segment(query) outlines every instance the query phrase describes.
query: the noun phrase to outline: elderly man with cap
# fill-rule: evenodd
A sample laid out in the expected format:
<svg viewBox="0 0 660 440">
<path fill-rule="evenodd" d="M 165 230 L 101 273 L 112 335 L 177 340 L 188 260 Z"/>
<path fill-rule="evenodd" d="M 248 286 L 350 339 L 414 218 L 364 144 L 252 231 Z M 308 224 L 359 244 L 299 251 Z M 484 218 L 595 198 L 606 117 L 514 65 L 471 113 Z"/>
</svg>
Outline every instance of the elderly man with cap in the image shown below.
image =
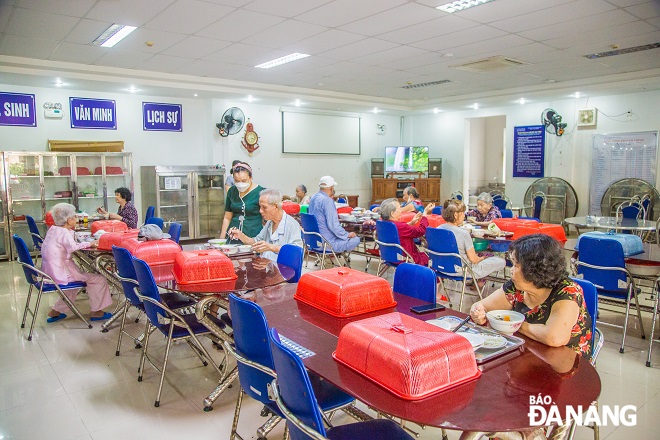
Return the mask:
<svg viewBox="0 0 660 440">
<path fill-rule="evenodd" d="M 353 232 L 347 233 L 339 222 L 337 210 L 334 201 L 332 197 L 335 193 L 334 188 L 338 183 L 330 176 L 324 176 L 320 179 L 319 186 L 319 191 L 310 199 L 308 212 L 316 217 L 319 227 L 320 234 L 330 243 L 334 251 L 339 253 L 344 252 L 349 252 L 356 248 L 360 242 L 360 238 Z"/>
</svg>

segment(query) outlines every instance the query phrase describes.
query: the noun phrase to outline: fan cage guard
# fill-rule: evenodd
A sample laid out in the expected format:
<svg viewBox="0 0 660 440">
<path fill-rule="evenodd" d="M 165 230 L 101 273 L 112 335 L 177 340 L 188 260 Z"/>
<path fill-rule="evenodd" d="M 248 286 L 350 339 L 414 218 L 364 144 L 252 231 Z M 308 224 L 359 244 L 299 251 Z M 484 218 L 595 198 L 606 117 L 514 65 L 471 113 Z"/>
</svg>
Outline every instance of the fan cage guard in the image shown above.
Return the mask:
<svg viewBox="0 0 660 440">
<path fill-rule="evenodd" d="M 615 216 L 618 205 L 636 196 L 640 198 L 647 194 L 651 196 L 651 200 L 647 216 L 647 220 L 656 220 L 660 214 L 660 195 L 654 186 L 644 180 L 636 178 L 625 178 L 614 182 L 610 186 L 604 193 L 600 203 L 602 216 Z"/>
<path fill-rule="evenodd" d="M 221 128 L 225 131 L 224 137 L 238 133 L 242 128 L 245 122 L 245 117 L 244 113 L 240 108 L 236 107 L 231 107 L 224 112 L 222 116 L 220 124 Z"/>
<path fill-rule="evenodd" d="M 527 190 L 524 197 L 525 212 L 527 216 L 533 217 L 533 195 L 539 192 L 545 193 L 545 202 L 541 211 L 541 216 L 540 221 L 544 223 L 562 224 L 563 220 L 569 217 L 573 217 L 577 214 L 578 208 L 578 200 L 576 192 L 570 183 L 560 178 L 554 177 L 539 178 L 531 184 Z"/>
</svg>

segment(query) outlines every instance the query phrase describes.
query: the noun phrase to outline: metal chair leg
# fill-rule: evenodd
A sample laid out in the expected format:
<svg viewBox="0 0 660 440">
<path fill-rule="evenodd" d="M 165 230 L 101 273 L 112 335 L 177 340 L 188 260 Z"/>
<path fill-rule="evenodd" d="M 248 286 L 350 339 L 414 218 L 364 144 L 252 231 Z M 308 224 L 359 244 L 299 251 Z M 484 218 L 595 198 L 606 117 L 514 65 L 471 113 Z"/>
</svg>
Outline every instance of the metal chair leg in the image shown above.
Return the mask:
<svg viewBox="0 0 660 440">
<path fill-rule="evenodd" d="M 652 324 L 649 343 L 648 358 L 647 356 L 646 366 L 649 367 L 651 366 L 651 359 L 652 351 L 654 340 L 654 332 L 657 318 L 658 310 L 658 299 L 660 296 L 660 289 L 658 288 L 658 284 L 656 281 L 654 288 L 656 289 L 654 302 L 653 309 L 652 320 Z"/>
<path fill-rule="evenodd" d="M 22 328 L 24 328 L 29 308 L 29 306 L 33 289 L 34 286 L 31 284 L 29 288 L 25 307 L 22 320 L 21 327 Z"/>
<path fill-rule="evenodd" d="M 173 321 L 170 325 L 167 339 L 166 350 L 162 367 L 161 375 L 159 385 L 158 391 L 156 399 L 154 406 L 159 408 L 160 403 L 160 399 L 167 365 L 172 341 L 172 337 L 174 326 Z"/>
<path fill-rule="evenodd" d="M 125 299 L 124 308 L 122 314 L 122 318 L 120 327 L 119 332 L 117 346 L 115 355 L 118 356 L 120 355 L 120 350 L 122 338 L 124 332 L 125 326 L 125 322 L 128 309 L 130 307 L 130 303 L 126 300 Z"/>
<path fill-rule="evenodd" d="M 234 419 L 233 417 L 232 427 L 229 440 L 234 440 L 238 436 L 237 431 L 238 422 L 241 408 L 244 391 L 240 388 L 238 395 L 234 413 Z"/>
</svg>

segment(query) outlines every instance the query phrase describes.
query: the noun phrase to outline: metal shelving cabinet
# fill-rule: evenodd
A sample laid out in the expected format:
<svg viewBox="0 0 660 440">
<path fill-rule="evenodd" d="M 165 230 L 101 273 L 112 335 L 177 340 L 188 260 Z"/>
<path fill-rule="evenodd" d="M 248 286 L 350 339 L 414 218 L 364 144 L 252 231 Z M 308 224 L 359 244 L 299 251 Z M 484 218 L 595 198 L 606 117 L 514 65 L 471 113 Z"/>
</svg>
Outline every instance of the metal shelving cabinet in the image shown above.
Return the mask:
<svg viewBox="0 0 660 440">
<path fill-rule="evenodd" d="M 219 168 L 203 166 L 196 167 L 188 166 L 142 166 L 141 171 L 142 203 L 144 208 L 151 205 L 155 207 L 155 216 L 164 219 L 166 231 L 170 222 L 177 222 L 182 224 L 181 239 L 192 239 L 216 237 L 220 232 L 224 215 L 225 196 L 224 191 L 224 168 Z"/>
<path fill-rule="evenodd" d="M 2 185 L 3 211 L 4 231 L 5 252 L 0 257 L 9 258 L 16 255 L 10 240 L 12 234 L 18 234 L 32 249 L 32 242 L 24 215 L 32 215 L 43 234 L 46 228 L 43 221 L 45 213 L 58 203 L 64 202 L 71 203 L 78 209 L 92 214 L 99 206 L 114 207 L 114 189 L 123 185 L 132 190 L 132 157 L 130 153 L 67 153 L 45 152 L 40 153 L 7 151 L 2 154 L 3 164 L 2 168 L 3 174 Z M 108 203 L 108 190 L 113 201 Z"/>
</svg>

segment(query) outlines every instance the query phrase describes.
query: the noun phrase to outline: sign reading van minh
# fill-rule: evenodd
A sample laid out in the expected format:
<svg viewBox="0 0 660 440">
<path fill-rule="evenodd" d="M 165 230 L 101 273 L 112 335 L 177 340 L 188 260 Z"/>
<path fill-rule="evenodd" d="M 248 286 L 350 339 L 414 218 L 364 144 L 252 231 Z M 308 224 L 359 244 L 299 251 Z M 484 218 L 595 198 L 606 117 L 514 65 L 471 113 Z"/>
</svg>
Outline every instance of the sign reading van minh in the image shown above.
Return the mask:
<svg viewBox="0 0 660 440">
<path fill-rule="evenodd" d="M 114 100 L 94 99 L 88 98 L 70 97 L 70 112 L 71 128 L 82 129 L 102 129 L 117 130 L 116 111 L 116 104 Z"/>
<path fill-rule="evenodd" d="M 0 125 L 7 126 L 20 126 L 37 127 L 36 116 L 35 94 L 24 94 L 0 92 Z"/>
</svg>

